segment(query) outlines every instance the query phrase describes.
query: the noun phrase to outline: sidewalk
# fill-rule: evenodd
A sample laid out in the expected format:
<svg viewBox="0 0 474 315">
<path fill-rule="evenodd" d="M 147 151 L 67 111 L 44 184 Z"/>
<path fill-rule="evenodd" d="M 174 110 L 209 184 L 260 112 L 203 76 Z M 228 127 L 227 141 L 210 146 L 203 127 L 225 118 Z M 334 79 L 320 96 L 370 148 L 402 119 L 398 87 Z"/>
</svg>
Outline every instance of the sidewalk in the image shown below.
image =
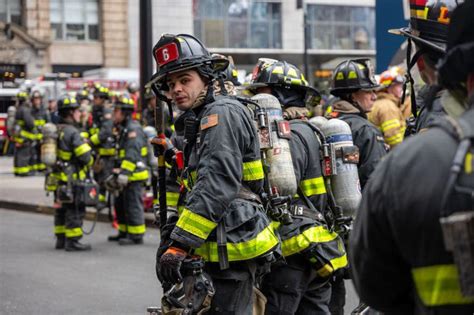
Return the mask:
<svg viewBox="0 0 474 315">
<path fill-rule="evenodd" d="M 1 156 L 0 159 L 0 208 L 48 214 L 54 214 L 53 201 L 53 197 L 51 193 L 48 198 L 44 189 L 44 175 L 38 175 L 27 177 L 17 177 L 13 175 L 13 158 Z M 145 213 L 146 226 L 153 227 L 154 217 L 152 213 Z M 108 214 L 108 210 L 104 209 L 99 215 L 98 220 L 102 222 L 109 222 Z M 94 220 L 96 212 L 95 208 L 87 208 L 86 219 Z"/>
</svg>

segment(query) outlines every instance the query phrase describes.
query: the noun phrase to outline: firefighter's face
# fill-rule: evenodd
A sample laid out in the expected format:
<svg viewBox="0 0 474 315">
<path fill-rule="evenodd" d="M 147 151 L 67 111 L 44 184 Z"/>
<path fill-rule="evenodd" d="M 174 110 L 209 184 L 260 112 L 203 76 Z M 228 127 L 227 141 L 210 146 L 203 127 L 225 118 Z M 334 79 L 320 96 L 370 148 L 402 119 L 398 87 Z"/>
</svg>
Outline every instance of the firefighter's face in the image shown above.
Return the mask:
<svg viewBox="0 0 474 315">
<path fill-rule="evenodd" d="M 374 103 L 376 99 L 376 95 L 374 91 L 360 90 L 359 91 L 352 93 L 352 99 L 356 102 L 357 102 L 364 112 L 370 112 Z"/>
<path fill-rule="evenodd" d="M 175 73 L 168 75 L 167 80 L 167 84 L 169 88 L 168 97 L 170 97 L 179 109 L 185 111 L 191 108 L 195 102 L 199 94 L 203 91 L 206 86 L 205 82 L 204 82 L 196 70 L 188 70 Z"/>
<path fill-rule="evenodd" d="M 32 102 L 34 107 L 39 108 L 41 105 L 42 101 L 41 97 L 36 96 L 32 98 Z"/>
<path fill-rule="evenodd" d="M 103 105 L 103 104 L 105 100 L 105 99 L 97 95 L 94 95 L 93 98 L 93 103 L 95 106 L 99 106 Z"/>
<path fill-rule="evenodd" d="M 117 124 L 117 125 L 122 123 L 125 119 L 125 115 L 121 108 L 114 108 L 114 114 L 113 119 L 114 117 L 114 123 Z"/>
<path fill-rule="evenodd" d="M 73 112 L 73 119 L 75 123 L 80 123 L 81 119 L 81 111 L 79 109 L 75 109 Z"/>
<path fill-rule="evenodd" d="M 403 94 L 403 84 L 399 83 L 392 83 L 387 89 L 388 93 L 392 94 L 393 95 L 399 99 L 401 99 Z"/>
</svg>

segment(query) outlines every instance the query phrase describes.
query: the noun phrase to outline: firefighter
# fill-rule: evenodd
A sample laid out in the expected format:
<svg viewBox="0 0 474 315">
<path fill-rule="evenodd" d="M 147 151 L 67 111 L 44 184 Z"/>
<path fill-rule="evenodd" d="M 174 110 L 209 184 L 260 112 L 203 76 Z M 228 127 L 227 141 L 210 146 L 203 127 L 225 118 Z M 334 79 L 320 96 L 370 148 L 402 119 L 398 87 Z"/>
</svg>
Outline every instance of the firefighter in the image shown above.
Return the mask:
<svg viewBox="0 0 474 315">
<path fill-rule="evenodd" d="M 34 118 L 35 127 L 37 132 L 37 141 L 34 142 L 34 146 L 32 148 L 32 159 L 30 163 L 30 166 L 32 170 L 40 172 L 44 171 L 47 167 L 41 161 L 41 148 L 42 132 L 42 128 L 45 123 L 51 122 L 50 116 L 43 103 L 43 97 L 40 91 L 36 90 L 31 93 L 32 114 Z"/>
<path fill-rule="evenodd" d="M 106 180 L 106 186 L 117 187 L 120 192 L 115 203 L 117 218 L 119 225 L 119 233 L 115 236 L 109 236 L 108 241 L 118 241 L 120 245 L 134 245 L 143 244 L 143 237 L 146 229 L 144 218 L 143 195 L 144 185 L 149 178 L 147 139 L 145 134 L 139 123 L 132 118 L 134 107 L 134 100 L 126 96 L 120 96 L 114 105 L 114 114 L 113 119 L 115 127 L 118 129 L 119 135 L 117 142 L 119 150 L 118 155 L 117 171 Z"/>
<path fill-rule="evenodd" d="M 379 128 L 383 134 L 386 144 L 393 148 L 403 141 L 406 125 L 405 119 L 401 107 L 401 100 L 403 92 L 404 77 L 398 72 L 398 67 L 394 67 L 383 72 L 380 76 L 379 82 L 382 88 L 382 89 L 377 92 L 377 99 L 374 103 L 372 109 L 368 114 L 369 121 Z"/>
<path fill-rule="evenodd" d="M 426 130 L 431 124 L 435 123 L 438 119 L 447 114 L 441 103 L 441 97 L 443 93 L 442 87 L 437 84 L 436 65 L 440 59 L 444 56 L 447 39 L 447 30 L 449 23 L 449 19 L 446 15 L 458 1 L 454 0 L 442 1 L 410 1 L 410 11 L 411 17 L 409 27 L 392 30 L 388 32 L 403 36 L 408 39 L 407 54 L 416 49 L 416 54 L 407 58 L 407 72 L 411 79 L 411 68 L 416 64 L 420 73 L 420 75 L 425 84 L 416 96 L 412 87 L 412 113 L 417 114 L 414 129 L 411 133 L 416 133 Z"/>
<path fill-rule="evenodd" d="M 37 138 L 34 118 L 31 111 L 31 107 L 28 101 L 28 92 L 21 91 L 16 94 L 17 104 L 17 110 L 15 116 L 15 125 L 13 135 L 13 139 L 15 143 L 14 164 L 14 176 L 30 176 L 33 170 L 30 166 L 30 162 L 33 154 L 33 145 Z"/>
<path fill-rule="evenodd" d="M 370 175 L 379 161 L 386 155 L 387 151 L 382 134 L 374 125 L 367 120 L 367 115 L 371 110 L 376 98 L 374 91 L 379 87 L 373 76 L 371 66 L 368 59 L 356 59 L 342 62 L 335 68 L 332 80 L 331 94 L 341 99 L 332 104 L 332 108 L 331 118 L 338 118 L 348 123 L 351 128 L 354 145 L 358 147 L 360 152 L 359 169 L 359 177 L 362 189 L 364 187 Z"/>
<path fill-rule="evenodd" d="M 95 85 L 93 92 L 92 123 L 89 128 L 89 135 L 90 141 L 93 145 L 94 150 L 96 154 L 96 160 L 93 168 L 95 180 L 96 180 L 100 187 L 99 196 L 99 202 L 97 206 L 98 210 L 104 209 L 107 205 L 106 189 L 104 185 L 104 180 L 110 176 L 114 165 L 115 155 L 117 154 L 115 146 L 115 138 L 113 134 L 113 112 L 111 106 L 108 102 L 109 96 L 109 89 L 99 85 Z"/>
<path fill-rule="evenodd" d="M 90 250 L 92 246 L 79 242 L 83 234 L 82 227 L 83 219 L 85 215 L 85 205 L 77 200 L 78 196 L 73 184 L 74 181 L 86 179 L 93 161 L 89 144 L 85 143 L 81 136 L 79 130 L 74 126 L 80 122 L 79 104 L 74 97 L 62 96 L 58 101 L 58 111 L 60 118 L 58 129 L 59 136 L 57 142 L 57 148 L 58 162 L 54 168 L 52 173 L 48 175 L 56 179 L 57 183 L 57 187 L 47 189 L 52 189 L 56 188 L 55 199 L 61 204 L 60 208 L 56 209 L 55 220 L 56 249 L 64 249 L 67 251 L 83 251 Z"/>
<path fill-rule="evenodd" d="M 285 118 L 290 121 L 291 134 L 290 143 L 290 150 L 297 181 L 305 198 L 295 197 L 291 204 L 293 223 L 280 226 L 279 231 L 282 242 L 282 253 L 287 263 L 274 266 L 269 274 L 264 277 L 262 284 L 262 291 L 267 298 L 266 313 L 271 314 L 294 314 L 329 313 L 329 304 L 331 293 L 331 287 L 328 280 L 333 272 L 344 268 L 348 264 L 342 240 L 335 232 L 330 232 L 323 215 L 326 210 L 327 198 L 325 184 L 321 168 L 320 143 L 314 131 L 307 122 L 309 111 L 306 107 L 306 99 L 320 99 L 319 93 L 309 86 L 302 73 L 297 67 L 284 61 L 273 61 L 256 65 L 254 78 L 248 88 L 256 94 L 265 93 L 274 95 L 282 106 Z M 311 202 L 313 206 L 312 210 L 306 202 Z M 326 261 L 322 263 L 321 257 L 325 257 Z"/>
<path fill-rule="evenodd" d="M 472 57 L 474 53 L 474 3 L 466 1 L 453 10 L 456 4 L 445 1 L 442 18 L 452 20 L 448 32 L 447 52 L 438 69 L 441 86 L 449 89 L 449 98 L 443 97 L 443 106 L 449 110 L 451 117 L 443 120 L 425 132 L 404 142 L 380 164 L 366 187 L 350 241 L 350 258 L 355 286 L 362 300 L 379 311 L 396 314 L 474 314 L 474 301 L 472 240 L 474 239 L 472 217 L 469 228 L 457 232 L 454 239 L 443 236 L 441 220 L 460 211 L 472 214 L 472 197 L 474 186 L 472 167 L 474 112 L 474 65 Z M 465 244 L 460 256 L 455 256 L 460 252 L 445 249 L 448 244 L 460 242 L 470 238 L 471 244 Z M 471 282 L 470 286 L 462 286 L 469 277 Z"/>
<path fill-rule="evenodd" d="M 227 68 L 227 62 L 212 58 L 207 49 L 193 36 L 185 34 L 176 35 L 164 34 L 152 50 L 159 68 L 153 79 L 157 84 L 159 89 L 168 95 L 180 111 L 194 111 L 195 119 L 186 120 L 185 170 L 188 175 L 189 194 L 169 239 L 158 251 L 157 269 L 161 283 L 175 284 L 182 281 L 181 265 L 186 258 L 194 255 L 205 260 L 205 270 L 211 277 L 216 290 L 211 302 L 209 314 L 252 314 L 252 295 L 256 268 L 259 260 L 267 261 L 278 244 L 278 239 L 261 205 L 259 194 L 262 190 L 264 175 L 260 157 L 257 134 L 252 117 L 246 107 L 239 102 L 228 97 L 214 95 L 216 72 Z"/>
</svg>

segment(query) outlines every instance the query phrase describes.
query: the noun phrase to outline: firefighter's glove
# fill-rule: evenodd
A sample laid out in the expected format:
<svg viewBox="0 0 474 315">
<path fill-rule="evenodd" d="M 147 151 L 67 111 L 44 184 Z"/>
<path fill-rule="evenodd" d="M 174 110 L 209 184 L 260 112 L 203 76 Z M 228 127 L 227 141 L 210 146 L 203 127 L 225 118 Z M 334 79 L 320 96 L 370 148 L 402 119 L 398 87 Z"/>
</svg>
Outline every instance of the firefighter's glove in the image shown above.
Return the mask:
<svg viewBox="0 0 474 315">
<path fill-rule="evenodd" d="M 176 284 L 174 283 L 181 283 L 183 279 L 180 270 L 182 263 L 187 256 L 187 252 L 182 249 L 175 247 L 169 247 L 164 254 L 160 257 L 160 272 L 161 276 L 165 282 Z"/>
<path fill-rule="evenodd" d="M 116 174 L 112 174 L 106 178 L 104 182 L 104 185 L 106 189 L 110 192 L 114 193 L 120 191 L 121 189 L 120 185 L 118 183 L 118 177 Z"/>
<path fill-rule="evenodd" d="M 128 184 L 129 181 L 128 176 L 127 176 L 123 174 L 119 174 L 117 177 L 117 183 L 120 188 L 120 189 L 124 189 Z"/>
<path fill-rule="evenodd" d="M 165 160 L 169 163 L 171 163 L 175 155 L 176 149 L 172 142 L 169 138 L 165 138 L 155 137 L 150 140 L 150 141 L 153 146 L 154 150 L 154 154 L 156 158 L 157 157 L 162 154 L 164 154 L 165 158 Z"/>
</svg>

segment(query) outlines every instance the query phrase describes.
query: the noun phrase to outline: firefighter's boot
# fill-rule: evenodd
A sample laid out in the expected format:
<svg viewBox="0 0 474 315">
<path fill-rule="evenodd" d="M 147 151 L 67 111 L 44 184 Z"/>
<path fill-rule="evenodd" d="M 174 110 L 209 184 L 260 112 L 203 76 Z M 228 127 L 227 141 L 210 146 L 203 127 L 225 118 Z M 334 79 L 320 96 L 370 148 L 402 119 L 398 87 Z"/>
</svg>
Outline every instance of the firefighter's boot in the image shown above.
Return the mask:
<svg viewBox="0 0 474 315">
<path fill-rule="evenodd" d="M 81 243 L 77 240 L 71 239 L 66 239 L 65 250 L 68 251 L 86 251 L 91 250 L 91 245 L 89 244 L 85 244 Z"/>
<path fill-rule="evenodd" d="M 127 237 L 127 233 L 126 232 L 118 231 L 120 232 L 116 235 L 112 236 L 108 236 L 108 241 L 112 242 L 117 241 L 117 242 Z"/>
<path fill-rule="evenodd" d="M 130 237 L 130 235 L 127 237 L 123 238 L 119 240 L 119 244 L 122 245 L 139 245 L 143 244 L 143 236 L 138 236 Z"/>
<path fill-rule="evenodd" d="M 55 245 L 55 249 L 63 249 L 65 248 L 65 244 L 66 240 L 65 235 L 57 235 L 56 243 Z"/>
</svg>

